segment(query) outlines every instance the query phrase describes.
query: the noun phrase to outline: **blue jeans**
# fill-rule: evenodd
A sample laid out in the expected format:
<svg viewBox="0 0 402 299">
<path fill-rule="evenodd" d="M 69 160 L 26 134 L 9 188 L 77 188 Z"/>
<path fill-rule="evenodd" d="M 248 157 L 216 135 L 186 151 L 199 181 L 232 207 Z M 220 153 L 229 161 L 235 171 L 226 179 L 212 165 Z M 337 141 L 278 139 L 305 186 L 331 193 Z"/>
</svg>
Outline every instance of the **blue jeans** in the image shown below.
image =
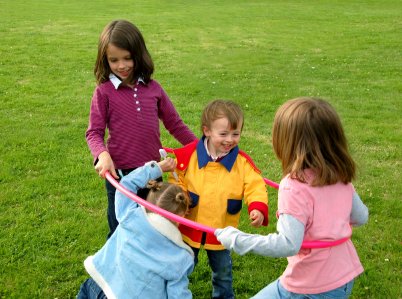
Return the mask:
<svg viewBox="0 0 402 299">
<path fill-rule="evenodd" d="M 108 299 L 102 290 L 92 278 L 89 278 L 81 285 L 80 290 L 76 298 L 79 299 Z"/>
<path fill-rule="evenodd" d="M 212 272 L 212 284 L 213 288 L 212 293 L 212 298 L 217 299 L 234 299 L 234 293 L 232 283 L 232 261 L 231 256 L 229 250 L 206 250 L 209 262 Z M 195 257 L 194 260 L 196 265 L 198 262 L 198 255 L 200 248 L 192 248 Z"/>
<path fill-rule="evenodd" d="M 108 201 L 107 216 L 108 223 L 109 227 L 109 232 L 107 236 L 107 238 L 111 238 L 110 237 L 118 226 L 118 222 L 116 218 L 115 209 L 115 197 L 116 189 L 106 178 L 105 182 L 107 194 Z"/>
<path fill-rule="evenodd" d="M 278 278 L 277 280 L 271 283 L 259 292 L 253 297 L 250 299 L 267 299 L 265 298 L 280 299 L 280 298 L 289 299 L 345 299 L 349 298 L 354 284 L 354 280 L 352 280 L 346 284 L 340 287 L 327 292 L 322 293 L 318 294 L 300 294 L 294 293 L 287 291 L 280 283 Z"/>
</svg>

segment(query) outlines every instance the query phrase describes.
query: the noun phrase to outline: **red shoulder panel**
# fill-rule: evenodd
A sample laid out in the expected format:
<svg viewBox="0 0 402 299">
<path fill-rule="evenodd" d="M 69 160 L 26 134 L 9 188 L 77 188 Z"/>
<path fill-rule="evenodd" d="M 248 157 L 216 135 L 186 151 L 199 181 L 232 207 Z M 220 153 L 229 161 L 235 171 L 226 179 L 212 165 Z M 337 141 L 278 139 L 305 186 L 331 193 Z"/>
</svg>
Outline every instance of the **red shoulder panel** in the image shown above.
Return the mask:
<svg viewBox="0 0 402 299">
<path fill-rule="evenodd" d="M 186 169 L 188 165 L 190 159 L 197 146 L 198 140 L 194 140 L 194 141 L 188 144 L 181 148 L 175 149 L 174 148 L 173 152 L 177 159 L 177 169 L 181 170 L 182 171 Z"/>
</svg>

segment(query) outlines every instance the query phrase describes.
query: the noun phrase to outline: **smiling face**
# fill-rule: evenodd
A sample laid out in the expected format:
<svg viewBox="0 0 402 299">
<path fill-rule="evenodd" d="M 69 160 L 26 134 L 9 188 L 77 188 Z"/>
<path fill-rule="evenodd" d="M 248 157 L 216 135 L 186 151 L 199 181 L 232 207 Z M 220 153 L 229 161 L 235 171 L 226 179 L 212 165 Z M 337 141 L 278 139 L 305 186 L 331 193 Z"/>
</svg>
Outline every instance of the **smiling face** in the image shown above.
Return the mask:
<svg viewBox="0 0 402 299">
<path fill-rule="evenodd" d="M 208 145 L 208 150 L 212 156 L 218 157 L 223 154 L 228 153 L 232 149 L 237 146 L 240 140 L 242 124 L 242 121 L 238 124 L 236 129 L 233 129 L 230 125 L 228 118 L 223 117 L 212 121 L 209 128 L 206 126 L 203 127 L 203 132 L 205 136 L 209 138 Z"/>
<path fill-rule="evenodd" d="M 112 44 L 109 44 L 106 51 L 107 58 L 111 71 L 122 80 L 127 79 L 133 71 L 134 66 L 134 62 L 129 51 L 118 47 Z"/>
</svg>

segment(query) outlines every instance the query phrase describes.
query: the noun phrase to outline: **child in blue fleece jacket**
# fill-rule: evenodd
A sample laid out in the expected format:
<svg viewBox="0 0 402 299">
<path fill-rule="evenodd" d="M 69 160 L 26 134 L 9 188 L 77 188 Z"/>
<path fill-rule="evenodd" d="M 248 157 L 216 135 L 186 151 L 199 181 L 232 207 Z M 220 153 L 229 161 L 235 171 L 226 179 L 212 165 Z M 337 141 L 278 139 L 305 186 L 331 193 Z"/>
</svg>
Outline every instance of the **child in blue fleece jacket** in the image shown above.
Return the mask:
<svg viewBox="0 0 402 299">
<path fill-rule="evenodd" d="M 118 191 L 116 195 L 116 215 L 120 224 L 114 233 L 96 254 L 87 258 L 84 263 L 86 270 L 92 276 L 82 284 L 77 298 L 81 299 L 88 298 L 138 298 L 151 299 L 166 298 L 174 298 L 181 299 L 192 298 L 192 294 L 188 288 L 189 281 L 188 276 L 193 271 L 194 263 L 194 257 L 191 248 L 184 243 L 176 224 L 165 218 L 144 208 Z M 179 186 L 161 182 L 153 181 L 161 176 L 163 172 L 173 171 L 175 167 L 174 159 L 168 158 L 160 162 L 149 162 L 132 172 L 121 180 L 121 185 L 135 194 L 139 188 L 149 187 L 151 191 L 146 199 L 162 208 L 183 217 L 188 210 L 189 199 Z"/>
</svg>

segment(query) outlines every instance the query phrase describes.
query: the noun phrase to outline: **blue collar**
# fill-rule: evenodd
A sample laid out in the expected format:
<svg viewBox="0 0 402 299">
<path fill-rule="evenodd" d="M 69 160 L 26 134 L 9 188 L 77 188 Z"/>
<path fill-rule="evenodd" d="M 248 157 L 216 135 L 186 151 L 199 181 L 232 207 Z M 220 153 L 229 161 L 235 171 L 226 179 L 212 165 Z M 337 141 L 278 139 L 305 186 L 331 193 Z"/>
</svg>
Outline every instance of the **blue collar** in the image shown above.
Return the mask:
<svg viewBox="0 0 402 299">
<path fill-rule="evenodd" d="M 198 142 L 196 150 L 197 150 L 198 164 L 199 169 L 200 169 L 207 165 L 208 162 L 214 162 L 211 158 L 207 153 L 204 144 L 205 135 Z M 236 160 L 239 150 L 238 146 L 234 148 L 225 156 L 218 162 L 216 163 L 220 163 L 230 172 Z"/>
<path fill-rule="evenodd" d="M 117 90 L 120 85 L 122 82 L 123 81 L 119 79 L 121 78 L 118 78 L 115 74 L 111 73 L 109 76 L 110 81 L 111 81 L 115 88 Z M 139 77 L 138 80 L 138 82 L 140 82 L 144 84 L 145 84 L 145 82 L 142 77 Z"/>
</svg>

